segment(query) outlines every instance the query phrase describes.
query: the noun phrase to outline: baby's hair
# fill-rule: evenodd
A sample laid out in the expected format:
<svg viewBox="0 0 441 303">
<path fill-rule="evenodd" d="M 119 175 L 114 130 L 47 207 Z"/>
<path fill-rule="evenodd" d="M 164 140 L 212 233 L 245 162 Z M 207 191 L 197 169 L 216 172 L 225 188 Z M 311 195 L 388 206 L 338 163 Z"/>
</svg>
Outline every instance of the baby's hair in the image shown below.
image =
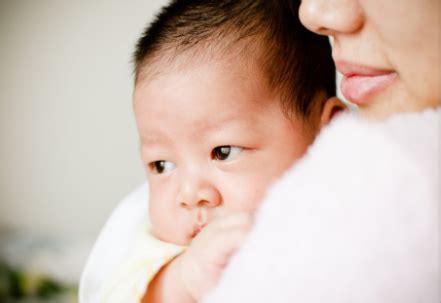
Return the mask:
<svg viewBox="0 0 441 303">
<path fill-rule="evenodd" d="M 314 106 L 313 100 L 324 103 L 325 98 L 335 95 L 335 68 L 331 55 L 331 49 L 327 37 L 315 35 L 307 30 L 301 25 L 298 15 L 300 1 L 290 0 L 174 0 L 162 10 L 151 25 L 147 27 L 138 42 L 134 54 L 135 84 L 148 67 L 165 56 L 170 60 L 184 53 L 198 56 L 197 49 L 210 49 L 227 54 L 234 47 L 241 48 L 241 53 L 246 60 L 254 60 L 261 69 L 270 89 L 279 91 L 283 107 L 290 113 L 297 113 L 304 117 L 308 117 Z M 319 99 L 320 94 L 324 97 Z"/>
</svg>

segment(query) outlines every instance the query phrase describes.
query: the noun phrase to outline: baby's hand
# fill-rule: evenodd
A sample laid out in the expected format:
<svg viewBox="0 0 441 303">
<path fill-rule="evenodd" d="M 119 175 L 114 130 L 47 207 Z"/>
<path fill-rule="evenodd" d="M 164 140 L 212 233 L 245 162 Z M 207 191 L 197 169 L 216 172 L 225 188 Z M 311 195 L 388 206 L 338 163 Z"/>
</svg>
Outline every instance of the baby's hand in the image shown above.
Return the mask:
<svg viewBox="0 0 441 303">
<path fill-rule="evenodd" d="M 236 213 L 224 217 L 218 218 L 206 226 L 193 240 L 191 244 L 185 252 L 174 261 L 179 262 L 181 282 L 188 293 L 198 302 L 216 285 L 223 270 L 228 263 L 231 256 L 242 244 L 252 225 L 252 216 L 248 213 Z"/>
</svg>

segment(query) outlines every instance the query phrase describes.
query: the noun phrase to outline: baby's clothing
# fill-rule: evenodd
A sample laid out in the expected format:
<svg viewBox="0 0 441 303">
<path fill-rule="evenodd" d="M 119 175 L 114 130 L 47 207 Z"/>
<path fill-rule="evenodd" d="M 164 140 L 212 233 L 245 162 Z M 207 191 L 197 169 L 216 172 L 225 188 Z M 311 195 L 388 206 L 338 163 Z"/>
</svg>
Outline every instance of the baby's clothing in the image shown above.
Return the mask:
<svg viewBox="0 0 441 303">
<path fill-rule="evenodd" d="M 138 230 L 133 247 L 133 248 L 121 265 L 115 272 L 110 274 L 109 278 L 104 283 L 99 302 L 112 303 L 139 303 L 147 290 L 148 285 L 156 274 L 175 257 L 183 251 L 184 247 L 162 241 L 154 237 L 145 224 Z"/>
</svg>

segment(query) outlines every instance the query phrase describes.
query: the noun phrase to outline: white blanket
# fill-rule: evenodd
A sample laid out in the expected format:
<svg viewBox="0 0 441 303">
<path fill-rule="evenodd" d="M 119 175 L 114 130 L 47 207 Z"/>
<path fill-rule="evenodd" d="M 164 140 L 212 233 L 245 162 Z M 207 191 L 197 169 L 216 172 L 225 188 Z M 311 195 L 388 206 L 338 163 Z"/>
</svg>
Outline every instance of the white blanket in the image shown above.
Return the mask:
<svg viewBox="0 0 441 303">
<path fill-rule="evenodd" d="M 113 212 L 102 229 L 98 238 L 91 252 L 81 277 L 79 293 L 79 301 L 82 303 L 99 303 L 105 288 L 104 284 L 115 271 L 119 269 L 122 263 L 129 254 L 131 249 L 135 244 L 135 239 L 139 229 L 143 227 L 148 217 L 147 209 L 148 191 L 147 184 L 143 184 L 123 200 Z"/>
<path fill-rule="evenodd" d="M 439 233 L 440 187 L 440 165 L 441 109 L 421 113 L 400 115 L 383 123 L 369 123 L 351 115 L 342 116 L 320 135 L 306 156 L 272 187 L 258 214 L 255 225 L 247 241 L 226 270 L 219 286 L 207 299 L 208 303 L 261 302 L 325 302 L 329 303 L 354 302 L 426 302 L 440 303 Z M 96 243 L 83 274 L 80 289 L 80 303 L 96 303 L 103 281 L 108 274 L 118 266 L 133 244 L 133 231 L 146 220 L 147 206 L 147 189 L 145 185 L 120 204 L 109 219 Z"/>
</svg>

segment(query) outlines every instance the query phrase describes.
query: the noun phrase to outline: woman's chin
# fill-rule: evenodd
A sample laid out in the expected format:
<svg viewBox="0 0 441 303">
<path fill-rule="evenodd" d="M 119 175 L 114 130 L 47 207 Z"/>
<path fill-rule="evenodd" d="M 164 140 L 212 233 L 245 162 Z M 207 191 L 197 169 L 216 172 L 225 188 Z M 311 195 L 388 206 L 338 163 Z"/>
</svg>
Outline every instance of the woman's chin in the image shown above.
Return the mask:
<svg viewBox="0 0 441 303">
<path fill-rule="evenodd" d="M 421 102 L 415 99 L 410 97 L 400 83 L 395 83 L 395 84 L 380 92 L 372 95 L 363 103 L 358 105 L 361 115 L 369 119 L 378 120 L 383 120 L 395 114 L 409 112 L 420 111 L 422 107 Z"/>
</svg>

